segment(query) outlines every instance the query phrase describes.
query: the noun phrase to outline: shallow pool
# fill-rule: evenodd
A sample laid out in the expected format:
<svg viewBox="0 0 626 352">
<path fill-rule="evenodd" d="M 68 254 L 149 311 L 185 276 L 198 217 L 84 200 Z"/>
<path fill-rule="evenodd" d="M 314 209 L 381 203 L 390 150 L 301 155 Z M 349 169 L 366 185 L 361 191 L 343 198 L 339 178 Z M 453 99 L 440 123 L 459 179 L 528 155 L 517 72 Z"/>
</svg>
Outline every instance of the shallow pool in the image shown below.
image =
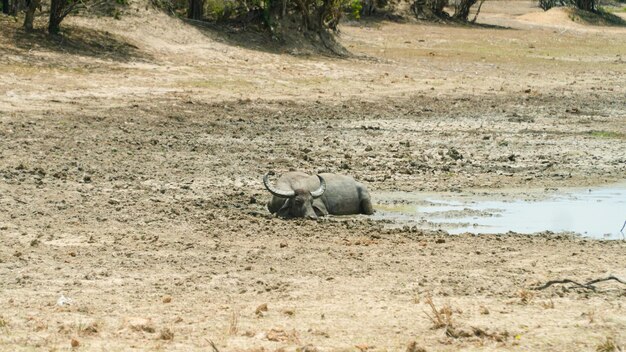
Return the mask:
<svg viewBox="0 0 626 352">
<path fill-rule="evenodd" d="M 501 233 L 512 232 L 529 234 L 548 231 L 577 233 L 584 236 L 602 239 L 625 239 L 623 226 L 626 221 L 626 183 L 606 187 L 598 187 L 583 189 L 566 189 L 547 191 L 533 190 L 529 191 L 511 190 L 507 191 L 429 194 L 413 194 L 402 192 L 391 192 L 375 195 L 379 201 L 375 206 L 377 212 L 375 218 L 390 221 L 391 226 L 416 226 L 421 228 L 442 229 L 452 234 L 467 233 Z"/>
</svg>

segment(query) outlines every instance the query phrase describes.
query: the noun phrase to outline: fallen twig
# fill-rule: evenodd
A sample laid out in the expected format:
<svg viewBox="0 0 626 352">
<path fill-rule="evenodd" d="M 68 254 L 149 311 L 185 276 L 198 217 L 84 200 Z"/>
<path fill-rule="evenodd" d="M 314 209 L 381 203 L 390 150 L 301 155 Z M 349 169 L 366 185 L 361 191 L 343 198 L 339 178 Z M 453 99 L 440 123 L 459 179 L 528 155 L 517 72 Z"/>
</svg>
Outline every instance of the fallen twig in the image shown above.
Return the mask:
<svg viewBox="0 0 626 352">
<path fill-rule="evenodd" d="M 220 352 L 218 348 L 217 348 L 215 344 L 212 340 L 208 339 L 205 338 L 206 341 L 209 342 L 210 346 L 212 347 L 212 351 L 215 352 Z"/>
<path fill-rule="evenodd" d="M 543 285 L 533 288 L 533 290 L 542 290 L 547 288 L 555 284 L 560 284 L 571 283 L 579 287 L 596 291 L 594 284 L 601 282 L 607 281 L 614 280 L 622 284 L 626 285 L 626 281 L 617 277 L 613 275 L 603 278 L 595 279 L 582 284 L 573 280 L 568 279 L 554 280 L 549 281 Z"/>
</svg>

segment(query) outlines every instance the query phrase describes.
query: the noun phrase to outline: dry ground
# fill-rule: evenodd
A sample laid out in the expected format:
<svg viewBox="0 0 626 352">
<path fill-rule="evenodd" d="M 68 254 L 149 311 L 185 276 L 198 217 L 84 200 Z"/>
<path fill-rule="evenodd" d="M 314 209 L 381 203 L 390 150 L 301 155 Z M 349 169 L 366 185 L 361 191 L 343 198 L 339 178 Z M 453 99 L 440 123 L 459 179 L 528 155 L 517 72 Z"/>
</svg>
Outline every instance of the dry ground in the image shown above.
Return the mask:
<svg viewBox="0 0 626 352">
<path fill-rule="evenodd" d="M 105 350 L 212 350 L 212 341 L 219 351 L 403 351 L 413 342 L 429 351 L 486 350 L 612 351 L 625 346 L 626 311 L 625 286 L 614 282 L 600 283 L 595 291 L 560 284 L 537 292 L 531 288 L 552 279 L 568 278 L 584 281 L 613 274 L 626 278 L 626 242 L 592 241 L 565 234 L 458 236 L 416 229 L 391 230 L 363 216 L 306 221 L 285 221 L 268 216 L 263 204 L 268 198 L 259 180 L 267 170 L 337 171 L 354 175 L 375 192 L 388 190 L 425 191 L 513 187 L 536 188 L 602 184 L 624 179 L 626 168 L 626 28 L 594 27 L 571 22 L 561 9 L 544 15 L 527 2 L 486 2 L 483 22 L 510 28 L 376 22 L 343 24 L 340 39 L 358 57 L 341 59 L 266 49 L 262 38 L 245 47 L 235 35 L 193 27 L 145 8 L 120 20 L 71 18 L 63 40 L 23 34 L 11 19 L 0 17 L 0 176 L 0 350 Z M 447 325 L 438 327 L 429 297 Z M 61 295 L 73 300 L 68 306 L 56 304 Z"/>
</svg>

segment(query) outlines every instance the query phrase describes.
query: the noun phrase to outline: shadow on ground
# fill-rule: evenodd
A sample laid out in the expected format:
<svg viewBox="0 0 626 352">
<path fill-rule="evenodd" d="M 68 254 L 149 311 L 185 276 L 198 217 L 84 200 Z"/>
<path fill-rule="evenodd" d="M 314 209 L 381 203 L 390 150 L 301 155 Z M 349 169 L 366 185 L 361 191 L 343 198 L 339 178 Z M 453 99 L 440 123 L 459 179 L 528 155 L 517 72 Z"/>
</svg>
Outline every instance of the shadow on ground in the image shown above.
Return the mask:
<svg viewBox="0 0 626 352">
<path fill-rule="evenodd" d="M 570 18 L 575 22 L 580 22 L 588 25 L 603 26 L 611 26 L 626 27 L 626 21 L 621 17 L 607 11 L 602 8 L 600 8 L 597 12 L 593 12 L 576 9 L 571 9 Z"/>
<path fill-rule="evenodd" d="M 196 21 L 185 19 L 180 19 L 186 23 L 195 27 L 203 34 L 212 40 L 247 49 L 276 54 L 287 54 L 301 56 L 311 56 L 318 55 L 334 57 L 348 57 L 352 55 L 335 39 L 333 33 L 324 33 L 320 35 L 312 31 L 301 31 L 299 22 L 285 19 L 280 25 L 283 29 L 279 37 L 269 31 L 259 18 L 243 20 L 233 20 L 221 22 Z"/>
<path fill-rule="evenodd" d="M 8 44 L 1 50 L 9 52 L 20 50 L 44 49 L 48 51 L 78 55 L 123 62 L 149 59 L 149 56 L 139 50 L 136 46 L 109 32 L 87 28 L 69 25 L 62 27 L 62 34 L 56 35 L 50 35 L 42 27 L 30 32 L 25 31 L 21 26 L 21 22 L 8 17 L 0 18 L 0 36 L 4 38 L 0 44 Z"/>
<path fill-rule="evenodd" d="M 378 12 L 371 15 L 363 15 L 359 20 L 349 19 L 342 21 L 343 25 L 355 27 L 377 28 L 386 22 L 403 23 L 415 23 L 433 25 L 433 24 L 448 27 L 460 27 L 470 29 L 474 28 L 481 29 L 499 29 L 506 30 L 514 28 L 502 26 L 468 21 L 463 21 L 457 20 L 451 17 L 436 17 L 429 19 L 417 19 L 413 16 L 402 16 L 391 13 L 383 12 Z"/>
</svg>

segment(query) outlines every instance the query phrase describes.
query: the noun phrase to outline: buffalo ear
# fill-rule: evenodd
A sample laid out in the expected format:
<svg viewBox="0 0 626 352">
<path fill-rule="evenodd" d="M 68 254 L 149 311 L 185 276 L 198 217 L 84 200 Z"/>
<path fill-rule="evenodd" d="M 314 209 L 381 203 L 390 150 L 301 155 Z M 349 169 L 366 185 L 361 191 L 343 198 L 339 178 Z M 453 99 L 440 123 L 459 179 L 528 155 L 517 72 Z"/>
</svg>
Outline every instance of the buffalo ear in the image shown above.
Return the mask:
<svg viewBox="0 0 626 352">
<path fill-rule="evenodd" d="M 290 208 L 289 201 L 291 200 L 285 200 L 285 201 L 282 207 L 277 211 L 276 212 L 277 215 L 283 217 L 288 217 L 289 215 L 289 206 Z"/>
<path fill-rule="evenodd" d="M 320 200 L 319 199 L 315 199 L 312 205 L 315 212 L 317 216 L 325 216 L 329 214 L 324 203 Z"/>
</svg>

